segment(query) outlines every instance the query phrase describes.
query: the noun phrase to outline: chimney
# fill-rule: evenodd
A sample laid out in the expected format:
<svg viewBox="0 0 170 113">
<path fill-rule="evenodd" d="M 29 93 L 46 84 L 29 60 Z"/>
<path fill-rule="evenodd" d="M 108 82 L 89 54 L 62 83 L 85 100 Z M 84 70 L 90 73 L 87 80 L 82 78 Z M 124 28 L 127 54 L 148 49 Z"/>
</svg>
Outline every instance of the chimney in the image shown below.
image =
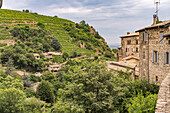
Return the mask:
<svg viewBox="0 0 170 113">
<path fill-rule="evenodd" d="M 153 15 L 153 25 L 156 25 L 157 23 L 157 15 Z"/>
<path fill-rule="evenodd" d="M 127 32 L 127 35 L 131 34 L 129 33 L 131 32 Z"/>
</svg>

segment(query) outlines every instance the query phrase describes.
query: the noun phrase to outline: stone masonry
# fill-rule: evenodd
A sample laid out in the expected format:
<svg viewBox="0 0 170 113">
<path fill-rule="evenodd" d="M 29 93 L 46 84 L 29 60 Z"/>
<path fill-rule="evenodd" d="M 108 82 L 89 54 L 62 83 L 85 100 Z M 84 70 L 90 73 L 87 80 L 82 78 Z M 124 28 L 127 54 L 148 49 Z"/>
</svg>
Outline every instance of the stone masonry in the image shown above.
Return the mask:
<svg viewBox="0 0 170 113">
<path fill-rule="evenodd" d="M 158 98 L 156 108 L 156 112 L 154 113 L 170 113 L 170 74 L 168 75 L 167 76 L 163 81 L 160 87 L 159 94 L 158 93 Z"/>
</svg>

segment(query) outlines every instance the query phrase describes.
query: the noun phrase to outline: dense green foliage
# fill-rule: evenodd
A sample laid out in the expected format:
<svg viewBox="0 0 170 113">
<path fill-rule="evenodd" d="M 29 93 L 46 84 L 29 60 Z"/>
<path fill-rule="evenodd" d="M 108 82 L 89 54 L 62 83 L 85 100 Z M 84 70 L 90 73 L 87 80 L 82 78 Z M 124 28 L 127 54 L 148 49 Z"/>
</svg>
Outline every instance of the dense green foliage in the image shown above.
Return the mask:
<svg viewBox="0 0 170 113">
<path fill-rule="evenodd" d="M 50 83 L 46 81 L 42 81 L 38 86 L 37 88 L 36 95 L 37 97 L 44 101 L 48 103 L 54 103 L 54 96 L 51 84 Z"/>
</svg>

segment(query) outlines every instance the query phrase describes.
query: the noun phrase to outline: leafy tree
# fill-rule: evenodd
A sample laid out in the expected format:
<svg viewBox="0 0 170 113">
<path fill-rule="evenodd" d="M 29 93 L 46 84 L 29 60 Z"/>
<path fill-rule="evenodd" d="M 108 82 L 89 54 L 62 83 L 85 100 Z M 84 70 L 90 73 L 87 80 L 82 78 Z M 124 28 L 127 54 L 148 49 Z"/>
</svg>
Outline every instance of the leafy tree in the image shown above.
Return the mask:
<svg viewBox="0 0 170 113">
<path fill-rule="evenodd" d="M 0 112 L 3 113 L 22 113 L 24 112 L 24 108 L 23 103 L 25 99 L 25 97 L 24 93 L 20 90 L 14 88 L 10 88 L 8 89 L 0 90 Z"/>
<path fill-rule="evenodd" d="M 36 98 L 31 98 L 29 99 L 24 101 L 24 113 L 43 113 L 44 109 L 43 108 L 44 105 L 45 107 L 45 103 L 41 101 Z"/>
<path fill-rule="evenodd" d="M 15 69 L 14 64 L 14 62 L 11 57 L 10 57 L 7 63 L 6 64 L 7 70 L 6 68 L 6 73 L 7 75 L 11 75 L 12 71 L 16 70 Z"/>
<path fill-rule="evenodd" d="M 46 81 L 42 81 L 38 86 L 37 88 L 36 95 L 39 99 L 40 97 L 40 100 L 46 101 L 48 103 L 54 103 L 54 95 L 51 84 L 50 83 Z"/>
<path fill-rule="evenodd" d="M 60 50 L 62 46 L 61 45 L 57 38 L 55 37 L 53 37 L 51 44 L 51 45 L 54 49 L 55 51 Z"/>
<path fill-rule="evenodd" d="M 23 86 L 22 82 L 17 79 L 13 78 L 15 77 L 7 76 L 6 78 L 0 77 L 0 89 L 2 89 L 15 88 L 21 90 L 23 90 Z"/>
<path fill-rule="evenodd" d="M 36 96 L 36 92 L 31 88 L 26 88 L 24 91 L 25 94 L 27 98 L 34 97 Z"/>
<path fill-rule="evenodd" d="M 146 97 L 144 97 L 142 93 L 140 93 L 136 96 L 138 97 L 132 97 L 134 98 L 130 99 L 130 103 L 127 103 L 128 108 L 128 112 L 131 113 L 155 113 L 155 109 L 157 100 L 157 94 L 150 94 Z"/>
<path fill-rule="evenodd" d="M 66 61 L 69 57 L 69 54 L 65 52 L 64 52 L 62 56 Z"/>
<path fill-rule="evenodd" d="M 23 77 L 23 82 L 24 88 L 29 87 L 30 87 L 32 83 L 30 79 L 30 76 L 26 74 L 24 74 Z"/>
<path fill-rule="evenodd" d="M 120 78 L 113 76 L 111 72 L 107 71 L 105 65 L 99 65 L 93 64 L 89 66 L 87 66 L 87 68 L 84 72 L 79 69 L 74 70 L 74 74 L 73 72 L 68 73 L 71 81 L 68 84 L 64 89 L 60 89 L 59 91 L 61 95 L 61 101 L 65 103 L 72 103 L 71 105 L 67 106 L 68 107 L 70 106 L 70 109 L 73 109 L 75 105 L 76 107 L 77 113 L 82 108 L 84 112 L 91 113 L 97 113 L 110 112 L 117 111 L 120 100 L 125 96 L 125 92 L 128 91 L 127 84 L 127 82 Z M 65 108 L 65 104 L 64 107 L 61 103 L 57 103 L 59 107 L 63 106 L 63 108 Z"/>
</svg>

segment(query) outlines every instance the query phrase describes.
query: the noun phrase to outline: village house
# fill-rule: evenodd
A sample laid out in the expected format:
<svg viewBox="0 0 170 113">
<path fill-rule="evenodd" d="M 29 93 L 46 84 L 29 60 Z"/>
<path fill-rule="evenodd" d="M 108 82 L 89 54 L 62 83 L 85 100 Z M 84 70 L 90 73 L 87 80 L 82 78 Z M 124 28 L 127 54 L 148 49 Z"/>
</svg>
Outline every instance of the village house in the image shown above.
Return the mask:
<svg viewBox="0 0 170 113">
<path fill-rule="evenodd" d="M 140 46 L 139 57 L 139 67 L 140 75 L 141 77 L 146 79 L 151 82 L 154 82 L 160 84 L 164 79 L 170 72 L 170 19 L 169 21 L 165 21 L 157 24 L 157 18 L 154 14 L 154 21 L 153 25 L 144 28 L 136 31 L 137 32 L 139 32 L 139 42 Z"/>
<path fill-rule="evenodd" d="M 59 70 L 61 69 L 61 65 L 57 65 L 59 64 L 55 65 L 49 65 L 48 70 L 49 71 L 54 73 L 55 75 L 58 71 Z"/>
<path fill-rule="evenodd" d="M 40 59 L 40 55 L 36 53 L 33 54 L 36 59 Z"/>
<path fill-rule="evenodd" d="M 48 52 L 46 53 L 41 53 L 43 54 L 45 58 L 52 59 L 54 54 L 55 57 L 56 56 L 61 56 L 63 54 L 59 52 Z"/>
<path fill-rule="evenodd" d="M 121 39 L 121 47 L 118 48 L 118 61 L 124 60 L 122 59 L 129 56 L 133 56 L 139 59 L 139 33 L 131 33 L 127 32 L 127 35 L 122 36 L 120 37 Z"/>
</svg>

